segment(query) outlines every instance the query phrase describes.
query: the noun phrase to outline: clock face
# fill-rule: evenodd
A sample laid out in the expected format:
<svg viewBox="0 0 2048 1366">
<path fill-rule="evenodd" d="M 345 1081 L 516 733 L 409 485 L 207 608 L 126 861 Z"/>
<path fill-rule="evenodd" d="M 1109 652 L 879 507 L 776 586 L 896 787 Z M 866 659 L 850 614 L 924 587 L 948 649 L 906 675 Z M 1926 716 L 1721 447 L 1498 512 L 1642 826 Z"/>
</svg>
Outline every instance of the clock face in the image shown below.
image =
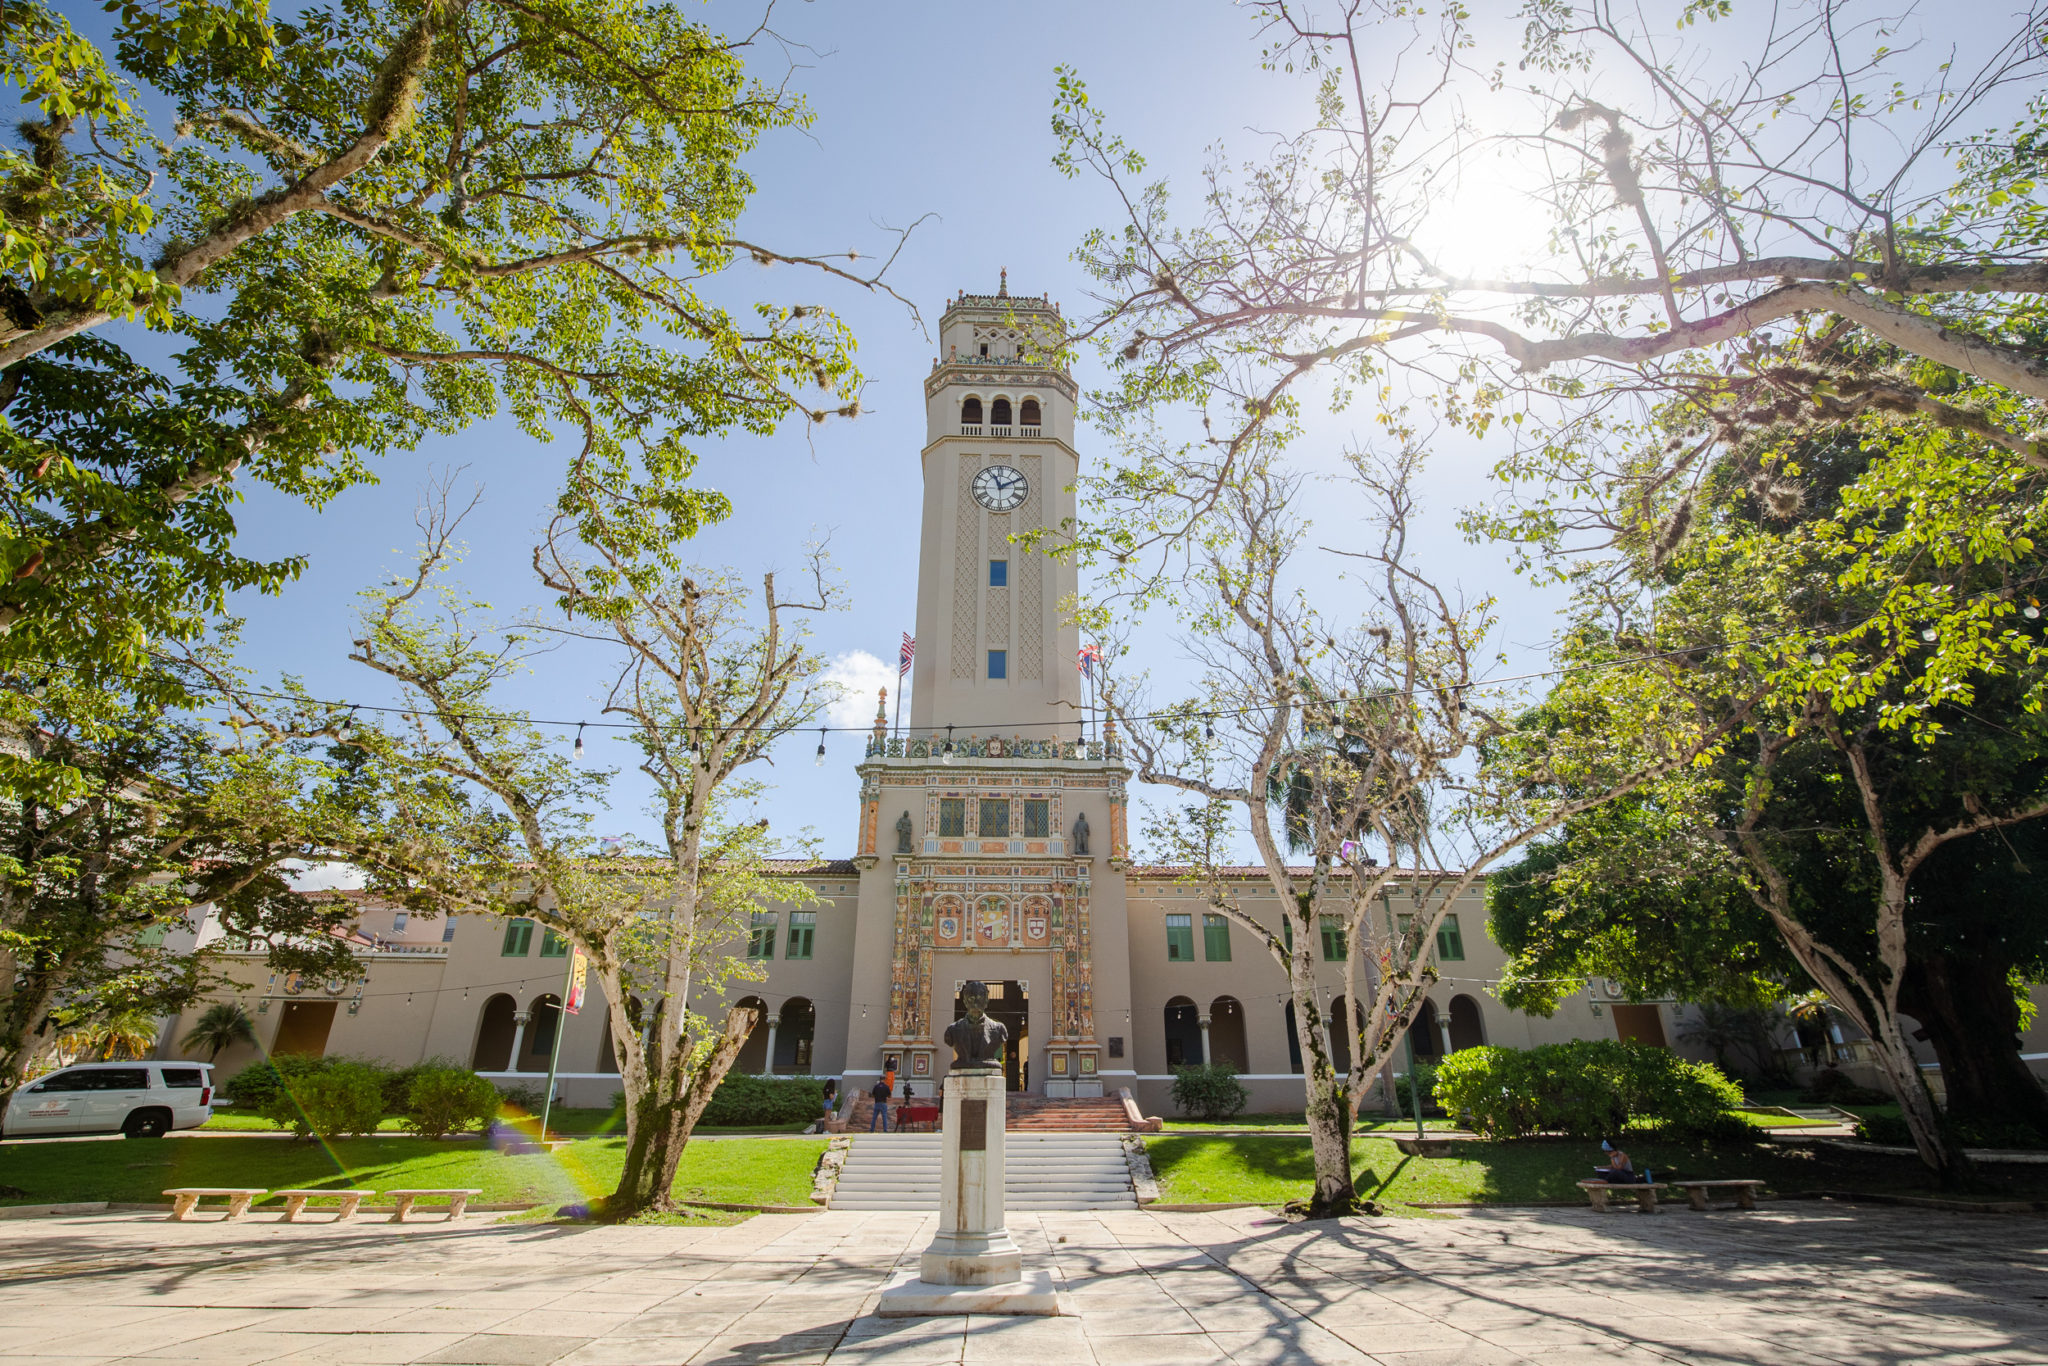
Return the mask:
<svg viewBox="0 0 2048 1366">
<path fill-rule="evenodd" d="M 975 498 L 983 507 L 992 511 L 1008 511 L 1021 506 L 1028 493 L 1028 482 L 1021 472 L 1009 466 L 999 464 L 984 468 L 973 478 L 972 489 Z"/>
</svg>

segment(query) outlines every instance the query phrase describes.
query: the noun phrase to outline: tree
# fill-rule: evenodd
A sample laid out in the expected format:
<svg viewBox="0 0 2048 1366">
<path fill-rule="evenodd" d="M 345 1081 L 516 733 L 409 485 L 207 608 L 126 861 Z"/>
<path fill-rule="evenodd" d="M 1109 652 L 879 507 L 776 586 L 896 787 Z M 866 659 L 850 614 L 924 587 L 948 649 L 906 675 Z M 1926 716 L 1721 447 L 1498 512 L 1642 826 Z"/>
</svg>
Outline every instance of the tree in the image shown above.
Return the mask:
<svg viewBox="0 0 2048 1366">
<path fill-rule="evenodd" d="M 189 1052 L 204 1048 L 210 1061 L 218 1059 L 220 1053 L 238 1044 L 255 1044 L 256 1036 L 253 1023 L 243 1008 L 237 1002 L 217 1002 L 202 1012 L 180 1042 L 180 1047 Z"/>
<path fill-rule="evenodd" d="M 83 1034 L 130 1015 L 172 1014 L 225 980 L 218 959 L 224 948 L 262 946 L 272 971 L 329 975 L 356 967 L 345 942 L 331 933 L 347 919 L 347 908 L 296 894 L 283 867 L 290 860 L 326 860 L 337 837 L 362 828 L 332 766 L 300 745 L 224 738 L 188 714 L 151 699 L 168 689 L 186 693 L 199 685 L 189 672 L 172 689 L 148 684 L 125 696 L 55 676 L 45 686 L 0 692 L 8 739 L 0 748 L 0 1106 L 55 1033 Z M 172 950 L 163 940 L 210 906 L 226 936 L 199 950 Z"/>
<path fill-rule="evenodd" d="M 437 495 L 422 512 L 423 552 L 417 572 L 394 587 L 370 590 L 354 659 L 398 682 L 407 691 L 411 724 L 401 734 L 358 723 L 349 742 L 410 779 L 401 785 L 405 839 L 362 853 L 374 887 L 414 904 L 531 917 L 586 951 L 610 1002 L 610 1029 L 627 1096 L 626 1164 L 605 1212 L 614 1219 L 671 1207 L 676 1167 L 695 1123 L 760 1018 L 758 1009 L 734 1007 L 711 1019 L 692 1002 L 721 994 L 728 981 L 760 973 L 736 954 L 750 912 L 763 901 L 808 902 L 808 888 L 768 874 L 769 828 L 731 813 L 759 792 L 739 771 L 765 758 L 778 738 L 814 720 L 837 693 L 821 679 L 824 663 L 790 615 L 836 604 L 821 553 L 812 560 L 815 600 L 790 601 L 766 575 L 758 603 L 734 577 L 670 569 L 667 544 L 643 537 L 636 507 L 562 512 L 534 559 L 543 583 L 558 596 L 556 616 L 495 633 L 484 624 L 480 605 L 443 581 L 460 517 Z M 650 858 L 601 854 L 586 828 L 610 775 L 573 763 L 519 711 L 497 709 L 493 695 L 547 633 L 591 634 L 619 646 L 623 660 L 608 701 L 655 783 L 663 839 Z M 305 699 L 260 723 L 280 733 L 338 732 L 346 717 Z M 576 525 L 602 529 L 578 549 Z"/>
<path fill-rule="evenodd" d="M 765 135 L 810 121 L 801 100 L 743 65 L 767 29 L 728 41 L 663 2 L 568 0 L 537 8 L 514 0 L 332 0 L 274 20 L 253 0 L 117 2 L 110 56 L 37 0 L 0 12 L 0 73 L 35 106 L 0 163 L 0 509 L 0 667 L 67 663 L 144 676 L 152 638 L 191 638 L 225 591 L 252 585 L 275 590 L 299 561 L 254 564 L 227 556 L 239 486 L 253 479 L 316 505 L 371 476 L 371 460 L 506 410 L 538 441 L 568 431 L 583 461 L 648 490 L 648 507 L 681 536 L 727 510 L 720 494 L 687 486 L 695 439 L 735 428 L 764 433 L 790 413 L 815 422 L 858 413 L 860 383 L 845 326 L 818 304 L 794 299 L 737 314 L 706 296 L 701 283 L 739 259 L 794 264 L 857 289 L 887 289 L 852 253 L 804 257 L 741 237 L 735 226 L 754 184 L 740 164 Z M 164 335 L 171 360 L 146 363 L 108 331 L 130 321 Z"/>
<path fill-rule="evenodd" d="M 1518 44 L 1457 6 L 1422 9 L 1367 0 L 1260 0 L 1261 62 L 1314 82 L 1313 123 L 1276 135 L 1240 169 L 1212 162 L 1193 218 L 1175 218 L 1168 188 L 1111 129 L 1075 70 L 1063 69 L 1053 114 L 1063 171 L 1099 177 L 1122 207 L 1122 223 L 1086 237 L 1080 259 L 1098 282 L 1100 309 L 1081 330 L 1121 358 L 1117 382 L 1099 397 L 1111 420 L 1139 432 L 1161 406 L 1199 395 L 1209 421 L 1200 439 L 1225 473 L 1269 432 L 1291 430 L 1313 377 L 1342 403 L 1382 393 L 1400 372 L 1446 417 L 1478 433 L 1506 421 L 1519 448 L 1503 470 L 1530 479 L 1605 467 L 1613 433 L 1674 398 L 1702 412 L 1805 406 L 1831 419 L 1901 410 L 1997 444 L 2038 469 L 2048 465 L 2037 431 L 2048 375 L 2041 353 L 2042 230 L 2034 156 L 2048 103 L 2037 96 L 2012 129 L 1999 126 L 2013 94 L 2034 92 L 2048 68 L 2039 6 L 1922 50 L 1905 19 L 1827 0 L 1751 16 L 1724 0 L 1687 5 L 1672 33 L 1604 0 L 1543 0 L 1526 8 Z M 1455 258 L 1464 194 L 1503 180 L 1524 193 L 1549 242 L 1526 273 L 1478 277 Z M 1686 477 L 1713 442 L 1677 439 L 1627 474 L 1647 488 Z M 1211 487 L 1161 511 L 1160 536 L 1186 535 L 1221 492 Z M 1555 531 L 1564 509 L 1537 496 L 1524 511 L 1531 532 Z M 1872 366 L 1861 357 L 1876 348 L 1898 359 Z"/>
<path fill-rule="evenodd" d="M 1388 459 L 1352 452 L 1347 484 L 1370 504 L 1364 547 L 1337 549 L 1357 570 L 1358 605 L 1328 606 L 1330 580 L 1300 563 L 1308 526 L 1294 509 L 1301 483 L 1268 457 L 1246 462 L 1218 483 L 1223 494 L 1179 580 L 1142 579 L 1141 599 L 1171 605 L 1189 632 L 1185 648 L 1202 673 L 1196 694 L 1163 704 L 1148 697 L 1142 680 L 1120 676 L 1112 649 L 1105 698 L 1140 780 L 1179 790 L 1197 804 L 1149 830 L 1165 861 L 1184 863 L 1210 904 L 1261 942 L 1285 972 L 1301 1047 L 1315 1182 L 1307 1212 L 1321 1218 L 1355 1208 L 1348 1139 L 1369 1081 L 1390 1058 L 1438 976 L 1433 959 L 1442 918 L 1496 861 L 1570 817 L 1690 759 L 1690 719 L 1651 704 L 1636 714 L 1638 750 L 1623 767 L 1571 749 L 1572 770 L 1552 762 L 1541 734 L 1520 735 L 1482 705 L 1483 646 L 1492 624 L 1490 602 L 1456 603 L 1410 564 L 1411 481 L 1419 456 L 1412 445 Z M 1234 840 L 1248 835 L 1284 923 L 1278 931 L 1247 906 L 1244 881 L 1225 871 Z M 1326 929 L 1342 941 L 1348 1019 L 1331 1022 L 1315 985 Z M 1349 1030 L 1350 1080 L 1336 1076 L 1330 1030 Z M 1473 771 L 1482 751 L 1499 756 L 1493 766 Z"/>
</svg>

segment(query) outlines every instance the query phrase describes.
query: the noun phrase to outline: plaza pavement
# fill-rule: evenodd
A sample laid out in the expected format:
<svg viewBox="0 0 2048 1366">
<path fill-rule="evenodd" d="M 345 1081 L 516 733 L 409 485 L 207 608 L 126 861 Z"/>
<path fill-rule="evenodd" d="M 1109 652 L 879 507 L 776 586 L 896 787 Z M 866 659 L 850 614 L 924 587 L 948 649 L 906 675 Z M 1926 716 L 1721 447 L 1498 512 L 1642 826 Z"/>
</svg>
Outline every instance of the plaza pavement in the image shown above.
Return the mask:
<svg viewBox="0 0 2048 1366">
<path fill-rule="evenodd" d="M 634 1366 L 685 1362 L 1162 1363 L 1382 1362 L 1387 1366 L 1573 1366 L 1577 1363 L 2048 1363 L 2048 1220 L 1796 1202 L 1753 1213 L 1502 1211 L 1438 1218 L 1289 1225 L 1262 1211 L 1012 1215 L 1012 1227 L 1028 1256 L 1052 1260 L 1079 1313 L 1060 1319 L 879 1320 L 871 1311 L 892 1267 L 916 1256 L 935 1224 L 929 1215 L 843 1212 L 758 1218 L 721 1228 L 610 1228 L 495 1224 L 491 1215 L 396 1227 L 380 1220 L 284 1225 L 261 1213 L 239 1223 L 171 1223 L 144 1213 L 0 1221 L 0 1364 L 170 1360 L 213 1366 L 276 1362 L 514 1366 Z"/>
</svg>

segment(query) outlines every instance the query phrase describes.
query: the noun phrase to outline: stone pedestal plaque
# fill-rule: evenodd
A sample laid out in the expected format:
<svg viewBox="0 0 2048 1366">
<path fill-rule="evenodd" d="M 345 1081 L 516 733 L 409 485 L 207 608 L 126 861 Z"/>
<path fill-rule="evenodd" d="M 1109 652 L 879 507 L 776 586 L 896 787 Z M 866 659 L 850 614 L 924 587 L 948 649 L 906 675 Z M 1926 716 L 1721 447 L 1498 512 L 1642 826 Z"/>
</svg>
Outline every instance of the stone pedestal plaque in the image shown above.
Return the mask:
<svg viewBox="0 0 2048 1366">
<path fill-rule="evenodd" d="M 942 1122 L 943 1150 L 939 1231 L 920 1259 L 920 1280 L 933 1286 L 993 1286 L 1021 1279 L 1022 1255 L 1005 1226 L 1005 1078 L 1001 1071 L 955 1071 L 946 1079 Z"/>
</svg>

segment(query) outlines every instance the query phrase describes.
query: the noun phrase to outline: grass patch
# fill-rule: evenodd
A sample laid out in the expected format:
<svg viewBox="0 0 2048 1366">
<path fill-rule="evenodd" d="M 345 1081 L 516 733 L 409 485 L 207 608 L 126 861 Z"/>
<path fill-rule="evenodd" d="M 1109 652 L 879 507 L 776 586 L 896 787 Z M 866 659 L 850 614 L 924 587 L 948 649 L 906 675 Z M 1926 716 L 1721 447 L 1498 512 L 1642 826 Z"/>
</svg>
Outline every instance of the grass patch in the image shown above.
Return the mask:
<svg viewBox="0 0 2048 1366">
<path fill-rule="evenodd" d="M 600 1136 L 623 1132 L 623 1113 L 605 1108 L 556 1107 L 549 1114 L 549 1128 L 556 1136 Z M 215 1111 L 201 1129 L 208 1132 L 278 1133 L 288 1131 L 252 1111 Z M 809 1126 L 805 1121 L 778 1125 L 738 1126 L 698 1125 L 693 1133 L 706 1135 L 799 1134 Z M 539 1116 L 519 1109 L 508 1109 L 499 1116 L 503 1122 L 528 1132 L 537 1132 Z M 380 1133 L 404 1133 L 405 1120 L 399 1116 L 385 1116 L 377 1127 Z"/>
<path fill-rule="evenodd" d="M 1597 1143 L 1564 1140 L 1474 1141 L 1456 1143 L 1450 1158 L 1407 1158 L 1386 1138 L 1360 1138 L 1352 1142 L 1354 1180 L 1360 1195 L 1386 1202 L 1393 1213 L 1410 1213 L 1402 1201 L 1508 1204 L 1584 1200 L 1575 1183 L 1590 1176 L 1602 1157 Z M 1307 1139 L 1286 1135 L 1221 1136 L 1169 1135 L 1145 1140 L 1166 1203 L 1251 1203 L 1275 1205 L 1308 1196 L 1314 1176 Z M 1698 1178 L 1761 1178 L 1777 1194 L 1827 1190 L 1931 1195 L 1923 1168 L 1911 1159 L 1804 1149 L 1664 1143 L 1645 1139 L 1629 1143 L 1636 1166 Z M 2048 1173 L 2037 1168 L 1980 1168 L 1987 1199 L 2048 1200 Z"/>
<path fill-rule="evenodd" d="M 223 1138 L 7 1144 L 0 1148 L 0 1174 L 26 1194 L 0 1203 L 42 1203 L 72 1201 L 161 1202 L 164 1188 L 179 1186 L 260 1186 L 268 1189 L 358 1187 L 377 1189 L 447 1187 L 480 1189 L 479 1203 L 530 1203 L 551 1206 L 589 1201 L 613 1190 L 623 1164 L 625 1145 L 620 1137 L 574 1141 L 550 1154 L 503 1154 L 476 1140 L 441 1141 L 406 1138 L 367 1138 L 299 1143 L 257 1138 Z M 680 1198 L 750 1204 L 805 1205 L 825 1139 L 752 1142 L 742 1139 L 690 1145 L 685 1151 L 673 1190 Z"/>
<path fill-rule="evenodd" d="M 1800 1117 L 1737 1109 L 1734 1114 L 1745 1122 L 1760 1128 L 1832 1127 L 1840 1121 Z"/>
<path fill-rule="evenodd" d="M 1276 1115 L 1246 1115 L 1225 1121 L 1207 1121 L 1165 1118 L 1164 1127 L 1166 1132 L 1226 1132 L 1242 1130 L 1269 1130 L 1279 1132 L 1307 1133 L 1304 1117 L 1297 1113 Z M 1415 1126 L 1412 1118 L 1391 1119 L 1361 1116 L 1354 1133 L 1412 1134 Z M 1445 1118 L 1424 1118 L 1425 1130 L 1453 1130 L 1457 1128 L 1455 1121 Z"/>
</svg>

